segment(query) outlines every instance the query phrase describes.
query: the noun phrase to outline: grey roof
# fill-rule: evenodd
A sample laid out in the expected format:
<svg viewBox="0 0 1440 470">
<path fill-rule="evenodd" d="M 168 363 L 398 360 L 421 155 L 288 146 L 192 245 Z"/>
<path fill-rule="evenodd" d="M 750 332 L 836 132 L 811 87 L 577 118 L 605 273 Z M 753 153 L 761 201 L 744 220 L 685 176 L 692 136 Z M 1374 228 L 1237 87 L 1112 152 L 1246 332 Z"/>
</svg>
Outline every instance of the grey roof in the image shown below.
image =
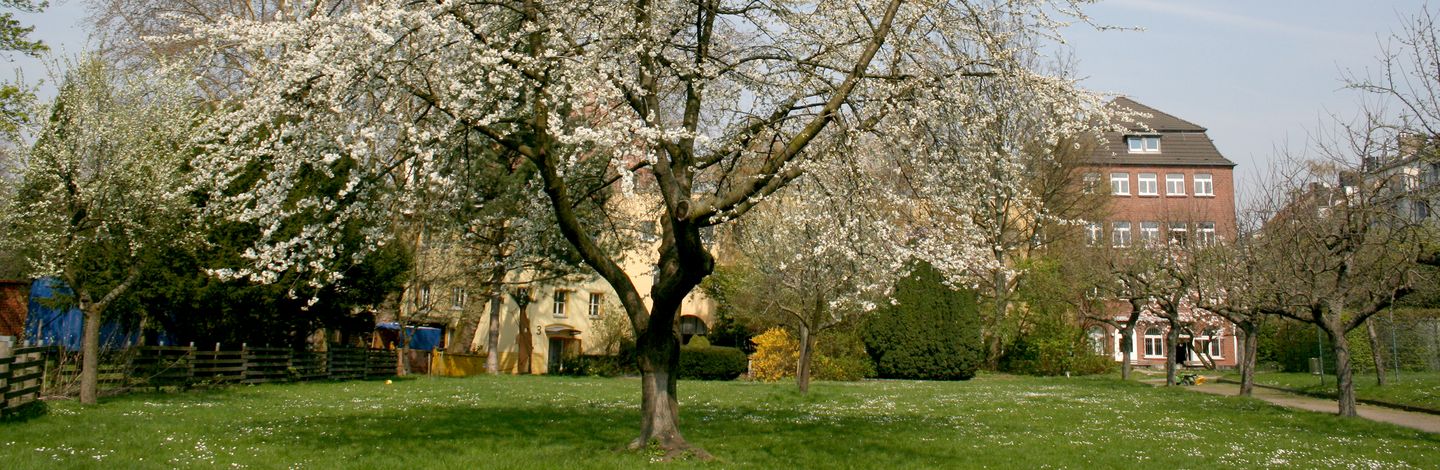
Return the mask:
<svg viewBox="0 0 1440 470">
<path fill-rule="evenodd" d="M 1137 132 L 1152 131 L 1204 132 L 1208 129 L 1135 101 L 1127 97 L 1122 96 L 1110 101 L 1109 106 L 1122 110 L 1151 115 L 1149 117 L 1137 116 L 1133 119 L 1139 122 L 1131 123 L 1121 123 L 1126 127 Z"/>
<path fill-rule="evenodd" d="M 1138 123 L 1122 123 L 1132 133 L 1111 132 L 1104 134 L 1105 141 L 1092 152 L 1090 159 L 1092 163 L 1104 166 L 1129 165 L 1166 165 L 1235 167 L 1235 163 L 1222 156 L 1208 135 L 1205 128 L 1124 97 L 1119 97 L 1110 102 L 1110 106 L 1150 115 L 1150 117 L 1137 117 Z M 1160 135 L 1160 153 L 1130 153 L 1125 140 L 1125 135 Z"/>
</svg>

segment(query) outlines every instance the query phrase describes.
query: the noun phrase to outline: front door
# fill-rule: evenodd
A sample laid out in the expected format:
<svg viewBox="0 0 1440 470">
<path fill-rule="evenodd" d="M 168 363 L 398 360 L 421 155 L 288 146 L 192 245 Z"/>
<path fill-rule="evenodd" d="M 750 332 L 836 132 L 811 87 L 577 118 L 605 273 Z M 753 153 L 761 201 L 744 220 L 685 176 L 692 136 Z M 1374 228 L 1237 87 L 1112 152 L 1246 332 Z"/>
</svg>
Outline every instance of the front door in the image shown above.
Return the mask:
<svg viewBox="0 0 1440 470">
<path fill-rule="evenodd" d="M 552 374 L 560 372 L 561 368 L 561 364 L 564 347 L 564 343 L 563 339 L 553 337 L 549 339 L 549 353 L 547 367 L 547 374 Z"/>
<path fill-rule="evenodd" d="M 1177 364 L 1183 364 L 1190 361 L 1189 349 L 1190 350 L 1188 343 L 1178 342 L 1175 353 L 1175 360 Z"/>
</svg>

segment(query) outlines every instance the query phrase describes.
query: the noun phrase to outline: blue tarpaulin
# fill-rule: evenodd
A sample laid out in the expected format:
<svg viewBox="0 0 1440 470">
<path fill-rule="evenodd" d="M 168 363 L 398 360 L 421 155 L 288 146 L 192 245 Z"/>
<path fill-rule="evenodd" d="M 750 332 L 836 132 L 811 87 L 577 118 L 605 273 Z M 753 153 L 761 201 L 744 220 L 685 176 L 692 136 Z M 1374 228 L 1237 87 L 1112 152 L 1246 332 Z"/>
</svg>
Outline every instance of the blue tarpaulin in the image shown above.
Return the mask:
<svg viewBox="0 0 1440 470">
<path fill-rule="evenodd" d="M 32 282 L 29 295 L 28 312 L 25 328 L 25 337 L 34 344 L 43 346 L 58 345 L 71 350 L 81 350 L 84 318 L 83 314 L 74 301 L 74 295 L 70 288 L 56 278 L 40 278 Z M 112 322 L 102 324 L 100 335 L 101 349 L 119 349 L 138 342 L 138 334 Z"/>
<path fill-rule="evenodd" d="M 443 336 L 440 328 L 427 327 L 405 326 L 405 334 L 409 339 L 408 348 L 418 350 L 433 350 L 439 347 Z M 383 322 L 376 325 L 376 329 L 398 331 L 400 328 L 399 324 L 395 322 Z"/>
</svg>

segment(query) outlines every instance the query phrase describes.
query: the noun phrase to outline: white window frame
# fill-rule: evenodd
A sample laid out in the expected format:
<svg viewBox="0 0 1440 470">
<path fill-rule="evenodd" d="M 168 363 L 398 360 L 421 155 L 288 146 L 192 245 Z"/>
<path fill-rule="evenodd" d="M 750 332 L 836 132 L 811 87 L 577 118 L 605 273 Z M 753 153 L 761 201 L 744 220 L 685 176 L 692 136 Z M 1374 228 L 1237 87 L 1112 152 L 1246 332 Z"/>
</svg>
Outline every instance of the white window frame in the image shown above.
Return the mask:
<svg viewBox="0 0 1440 470">
<path fill-rule="evenodd" d="M 467 293 L 463 287 L 452 287 L 451 298 L 451 310 L 460 310 L 464 308 L 467 298 Z"/>
<path fill-rule="evenodd" d="M 1196 242 L 1204 245 L 1214 244 L 1217 241 L 1215 223 L 1213 222 L 1200 222 L 1196 224 Z"/>
<path fill-rule="evenodd" d="M 1143 335 L 1144 347 L 1142 352 L 1144 358 L 1164 358 L 1166 352 L 1163 332 L 1158 328 L 1152 327 L 1145 330 Z M 1151 354 L 1152 350 L 1152 344 L 1155 351 L 1158 351 L 1158 354 Z M 1151 331 L 1159 332 L 1154 335 L 1150 334 Z"/>
<path fill-rule="evenodd" d="M 1192 176 L 1195 196 L 1215 196 L 1214 192 L 1213 175 L 1208 173 L 1197 173 Z"/>
<path fill-rule="evenodd" d="M 1087 339 L 1092 350 L 1095 355 L 1105 355 L 1105 350 L 1106 336 L 1104 329 L 1098 326 L 1092 326 L 1087 332 Z"/>
<path fill-rule="evenodd" d="M 1158 243 L 1160 239 L 1160 223 L 1157 221 L 1142 221 L 1140 224 L 1140 241 L 1147 244 L 1152 243 Z"/>
<path fill-rule="evenodd" d="M 1114 173 L 1110 173 L 1110 182 L 1112 195 L 1119 196 L 1130 196 L 1130 178 L 1129 173 L 1122 173 L 1116 172 Z"/>
<path fill-rule="evenodd" d="M 1224 359 L 1222 341 L 1224 337 L 1220 334 L 1218 329 L 1212 329 L 1204 331 L 1205 336 L 1201 336 L 1197 341 L 1199 348 L 1195 349 L 1194 354 L 1199 355 L 1199 351 L 1205 351 L 1209 353 L 1208 356 L 1213 359 Z"/>
<path fill-rule="evenodd" d="M 1165 173 L 1166 189 L 1166 196 L 1185 196 L 1185 174 L 1181 173 Z"/>
<path fill-rule="evenodd" d="M 659 239 L 658 228 L 656 221 L 643 221 L 639 223 L 638 228 L 640 239 L 645 242 L 653 242 Z"/>
<path fill-rule="evenodd" d="M 568 291 L 561 289 L 557 289 L 553 291 L 552 301 L 553 299 L 552 313 L 555 318 L 566 318 L 566 304 L 568 301 Z"/>
<path fill-rule="evenodd" d="M 1139 173 L 1137 176 L 1137 195 L 1142 196 L 1158 196 L 1158 174 L 1154 173 Z"/>
<path fill-rule="evenodd" d="M 1160 153 L 1161 149 L 1160 144 L 1160 136 L 1156 135 L 1150 135 L 1138 136 L 1126 136 L 1126 142 L 1127 148 L 1129 153 Z"/>
<path fill-rule="evenodd" d="M 590 318 L 600 318 L 603 299 L 603 293 L 591 292 L 588 305 L 588 313 Z"/>
<path fill-rule="evenodd" d="M 1111 239 L 1112 237 L 1112 246 L 1118 248 L 1122 248 L 1130 246 L 1133 242 L 1132 225 L 1129 221 L 1119 221 L 1117 222 L 1112 222 Z"/>
<path fill-rule="evenodd" d="M 1085 225 L 1087 245 L 1093 246 L 1101 244 L 1104 238 L 1104 232 L 1102 223 L 1092 222 Z"/>
<path fill-rule="evenodd" d="M 1082 192 L 1085 194 L 1094 194 L 1097 190 L 1100 179 L 1100 174 L 1091 172 L 1092 173 L 1085 173 L 1082 178 Z"/>
<path fill-rule="evenodd" d="M 1189 242 L 1189 237 L 1188 224 L 1184 222 L 1170 222 L 1167 226 L 1167 242 L 1182 245 L 1184 245 Z"/>
</svg>

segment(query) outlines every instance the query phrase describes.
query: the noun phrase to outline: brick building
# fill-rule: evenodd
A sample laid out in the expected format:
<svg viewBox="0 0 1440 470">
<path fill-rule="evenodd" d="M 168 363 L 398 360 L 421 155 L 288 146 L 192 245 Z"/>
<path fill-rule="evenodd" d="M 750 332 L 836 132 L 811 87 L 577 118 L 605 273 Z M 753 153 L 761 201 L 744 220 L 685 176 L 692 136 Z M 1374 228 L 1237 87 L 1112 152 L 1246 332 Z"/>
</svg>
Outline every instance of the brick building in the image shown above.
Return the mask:
<svg viewBox="0 0 1440 470">
<path fill-rule="evenodd" d="M 19 338 L 23 335 L 25 323 L 27 317 L 29 282 L 16 280 L 0 280 L 0 349 L 17 343 Z"/>
<path fill-rule="evenodd" d="M 1090 168 L 1084 176 L 1085 185 L 1094 190 L 1107 190 L 1110 196 L 1104 220 L 1086 224 L 1087 242 L 1121 248 L 1146 243 L 1208 243 L 1237 236 L 1233 173 L 1234 163 L 1221 155 L 1203 127 L 1121 96 L 1109 105 L 1137 113 L 1134 123 L 1126 123 L 1124 132 L 1109 132 L 1088 158 Z M 1132 361 L 1138 365 L 1164 365 L 1166 352 L 1173 350 L 1183 363 L 1200 364 L 1199 350 L 1207 350 L 1217 366 L 1228 367 L 1237 364 L 1238 342 L 1230 325 L 1216 317 L 1194 337 L 1182 337 L 1181 345 L 1164 344 L 1168 325 L 1163 322 L 1139 324 L 1132 340 Z M 1095 326 L 1088 331 L 1097 351 L 1121 359 L 1121 336 L 1111 327 Z M 1117 317 L 1125 318 L 1129 310 L 1127 305 L 1116 305 Z"/>
</svg>

